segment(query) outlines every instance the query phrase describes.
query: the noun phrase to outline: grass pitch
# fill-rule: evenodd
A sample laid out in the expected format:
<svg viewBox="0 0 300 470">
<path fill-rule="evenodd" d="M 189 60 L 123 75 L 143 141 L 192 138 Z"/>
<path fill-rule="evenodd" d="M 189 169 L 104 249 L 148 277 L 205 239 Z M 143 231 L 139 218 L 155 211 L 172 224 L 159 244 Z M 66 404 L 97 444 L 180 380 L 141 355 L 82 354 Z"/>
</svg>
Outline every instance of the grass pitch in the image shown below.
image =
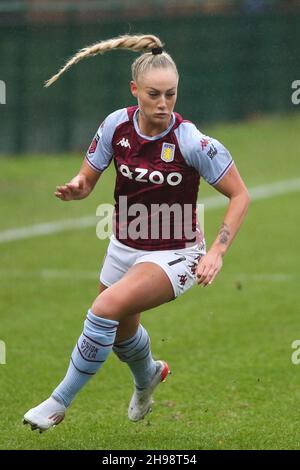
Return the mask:
<svg viewBox="0 0 300 470">
<path fill-rule="evenodd" d="M 300 449 L 299 427 L 300 367 L 291 363 L 292 341 L 300 339 L 299 262 L 300 243 L 298 229 L 300 194 L 296 191 L 252 202 L 247 219 L 224 261 L 224 267 L 213 286 L 206 289 L 195 287 L 175 301 L 143 314 L 143 322 L 151 336 L 154 357 L 168 360 L 173 373 L 156 391 L 153 413 L 139 423 L 130 423 L 127 418 L 127 408 L 132 392 L 132 381 L 129 369 L 112 354 L 101 371 L 77 397 L 62 424 L 42 435 L 30 432 L 21 422 L 24 412 L 46 398 L 64 375 L 73 346 L 81 331 L 85 312 L 97 294 L 99 270 L 108 242 L 96 239 L 94 227 L 0 244 L 1 311 L 0 340 L 5 341 L 7 349 L 6 365 L 0 365 L 0 449 Z M 50 157 L 28 156 L 24 158 L 3 158 L 0 162 L 1 230 L 94 214 L 98 203 L 112 202 L 114 170 L 110 169 L 103 175 L 94 192 L 87 200 L 64 203 L 53 197 L 54 186 L 67 181 L 77 173 L 82 157 L 63 155 Z M 251 187 L 299 176 L 300 164 L 299 115 L 202 129 L 224 142 L 230 150 L 246 183 Z M 222 221 L 223 209 L 206 211 L 205 224 L 208 245 L 212 242 Z M 200 196 L 214 195 L 215 191 L 202 181 Z"/>
</svg>

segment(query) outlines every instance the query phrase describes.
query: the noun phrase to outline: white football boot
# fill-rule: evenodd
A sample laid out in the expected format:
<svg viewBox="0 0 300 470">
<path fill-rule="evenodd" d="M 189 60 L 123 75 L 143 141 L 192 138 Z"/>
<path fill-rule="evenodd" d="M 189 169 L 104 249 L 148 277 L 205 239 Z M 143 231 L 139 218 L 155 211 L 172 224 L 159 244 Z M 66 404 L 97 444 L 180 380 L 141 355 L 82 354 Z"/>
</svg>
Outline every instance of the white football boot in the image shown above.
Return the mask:
<svg viewBox="0 0 300 470">
<path fill-rule="evenodd" d="M 66 407 L 60 403 L 50 396 L 49 398 L 36 407 L 29 410 L 24 416 L 23 420 L 23 424 L 28 424 L 31 426 L 31 430 L 35 430 L 38 429 L 40 433 L 41 433 L 57 425 L 64 419 L 65 415 Z"/>
<path fill-rule="evenodd" d="M 140 390 L 136 388 L 131 399 L 128 410 L 128 418 L 132 421 L 138 421 L 144 418 L 146 414 L 151 411 L 151 407 L 153 403 L 152 394 L 154 390 L 158 384 L 165 381 L 167 376 L 170 372 L 169 367 L 167 363 L 159 360 L 160 361 L 156 361 L 156 372 L 153 378 L 147 388 Z"/>
</svg>

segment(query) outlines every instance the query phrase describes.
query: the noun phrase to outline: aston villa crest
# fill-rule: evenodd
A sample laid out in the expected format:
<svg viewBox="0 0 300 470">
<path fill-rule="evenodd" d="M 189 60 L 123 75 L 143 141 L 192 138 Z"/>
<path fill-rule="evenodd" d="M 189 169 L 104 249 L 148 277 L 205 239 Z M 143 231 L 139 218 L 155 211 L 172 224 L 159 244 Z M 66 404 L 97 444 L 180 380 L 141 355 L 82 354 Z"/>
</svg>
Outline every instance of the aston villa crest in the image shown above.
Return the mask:
<svg viewBox="0 0 300 470">
<path fill-rule="evenodd" d="M 161 159 L 166 162 L 171 162 L 174 160 L 175 152 L 175 145 L 173 144 L 167 143 L 163 143 L 161 155 Z"/>
</svg>

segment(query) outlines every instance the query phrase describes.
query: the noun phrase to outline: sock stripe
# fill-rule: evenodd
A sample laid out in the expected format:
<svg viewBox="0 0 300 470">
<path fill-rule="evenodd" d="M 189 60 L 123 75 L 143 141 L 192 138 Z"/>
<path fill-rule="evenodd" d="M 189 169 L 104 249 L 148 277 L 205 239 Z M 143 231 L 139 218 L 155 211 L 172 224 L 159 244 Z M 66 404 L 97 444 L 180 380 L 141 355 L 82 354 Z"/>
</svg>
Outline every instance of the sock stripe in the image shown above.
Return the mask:
<svg viewBox="0 0 300 470">
<path fill-rule="evenodd" d="M 136 343 L 127 351 L 126 352 L 126 353 L 131 351 L 131 350 L 136 348 L 136 347 L 140 342 L 142 338 L 143 334 L 143 330 L 142 329 L 138 340 L 136 339 L 138 338 L 134 338 L 134 340 L 132 342 L 135 340 L 136 340 Z M 123 345 L 126 347 L 131 343 L 127 343 L 129 344 Z M 118 345 L 117 348 L 119 347 Z M 122 355 L 122 350 L 121 353 Z"/>
<path fill-rule="evenodd" d="M 119 322 L 103 318 L 99 320 L 90 310 L 84 321 L 83 330 L 78 340 L 75 344 L 70 360 L 69 367 L 65 376 L 61 383 L 57 386 L 53 393 L 54 396 L 67 407 L 71 404 L 77 394 L 85 385 L 101 368 L 111 351 L 115 338 Z"/>
<path fill-rule="evenodd" d="M 85 358 L 80 350 L 79 345 L 78 347 L 78 342 L 77 344 L 77 348 L 80 354 L 83 359 L 84 360 L 88 362 L 97 363 L 102 363 L 106 361 L 103 360 L 97 360 L 87 359 Z"/>
<path fill-rule="evenodd" d="M 147 341 L 145 345 L 140 349 L 133 354 L 128 356 L 127 354 L 122 353 L 118 353 L 120 358 L 122 358 L 122 360 L 126 362 L 130 362 L 135 355 L 140 354 L 148 347 L 149 348 L 148 352 L 149 354 L 150 348 L 150 342 L 148 338 Z"/>
<path fill-rule="evenodd" d="M 138 354 L 142 353 L 148 346 L 149 348 L 149 344 L 150 344 L 148 337 L 146 343 L 140 350 L 139 350 L 132 354 L 133 355 L 127 356 L 126 356 L 128 360 L 130 359 L 131 361 L 131 358 Z"/>
<path fill-rule="evenodd" d="M 141 390 L 147 387 L 151 381 L 156 371 L 156 363 L 153 359 L 151 352 L 150 339 L 146 329 L 141 325 L 139 325 L 138 329 L 133 337 L 113 346 L 113 350 L 121 361 L 127 363 L 134 378 L 135 386 Z"/>
<path fill-rule="evenodd" d="M 135 360 L 131 361 L 135 363 L 143 360 L 147 358 L 149 354 L 149 350 L 146 355 L 141 358 L 139 358 Z"/>
<path fill-rule="evenodd" d="M 71 361 L 75 369 L 79 372 L 83 374 L 92 376 L 96 374 L 95 373 L 91 373 L 80 370 L 75 364 L 71 356 Z"/>
<path fill-rule="evenodd" d="M 94 322 L 88 318 L 88 317 L 87 315 L 86 320 L 87 320 L 92 324 L 95 326 L 111 330 L 113 332 L 115 332 L 117 330 L 117 326 L 108 326 L 104 325 L 100 322 L 98 323 Z"/>
<path fill-rule="evenodd" d="M 128 340 L 118 344 L 118 343 L 114 345 L 114 347 L 121 348 L 127 348 L 127 346 L 131 344 L 136 340 L 135 335 L 132 339 L 131 337 L 130 340 Z"/>
<path fill-rule="evenodd" d="M 91 341 L 96 344 L 102 347 L 109 347 L 113 346 L 113 343 L 109 344 L 106 345 L 96 341 L 88 336 L 83 332 L 82 335 L 84 336 Z"/>
<path fill-rule="evenodd" d="M 137 345 L 141 338 L 141 337 L 143 334 L 143 328 L 140 324 L 134 336 L 130 338 L 119 343 L 115 344 L 115 347 L 120 348 L 126 348 L 131 344 L 137 341 L 137 343 L 136 343 Z M 137 336 L 139 331 L 140 331 L 140 336 L 138 342 L 137 340 Z"/>
</svg>

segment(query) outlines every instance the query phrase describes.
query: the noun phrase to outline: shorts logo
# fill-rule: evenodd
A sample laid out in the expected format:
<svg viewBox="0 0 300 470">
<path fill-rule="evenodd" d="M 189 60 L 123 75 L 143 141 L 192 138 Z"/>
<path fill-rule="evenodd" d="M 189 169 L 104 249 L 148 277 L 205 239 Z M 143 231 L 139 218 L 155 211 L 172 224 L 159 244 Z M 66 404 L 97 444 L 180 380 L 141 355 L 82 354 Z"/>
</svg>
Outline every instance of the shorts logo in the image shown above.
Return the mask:
<svg viewBox="0 0 300 470">
<path fill-rule="evenodd" d="M 182 286 L 183 287 L 186 283 L 187 279 L 187 275 L 183 274 L 185 275 L 177 275 L 179 279 L 179 283 L 181 287 Z"/>
<path fill-rule="evenodd" d="M 174 160 L 175 148 L 175 144 L 163 143 L 161 155 L 161 159 L 166 162 L 171 162 Z"/>
<path fill-rule="evenodd" d="M 199 264 L 196 262 L 194 262 L 188 265 L 188 266 L 190 269 L 192 275 L 195 275 L 196 273 L 197 265 Z"/>
</svg>

